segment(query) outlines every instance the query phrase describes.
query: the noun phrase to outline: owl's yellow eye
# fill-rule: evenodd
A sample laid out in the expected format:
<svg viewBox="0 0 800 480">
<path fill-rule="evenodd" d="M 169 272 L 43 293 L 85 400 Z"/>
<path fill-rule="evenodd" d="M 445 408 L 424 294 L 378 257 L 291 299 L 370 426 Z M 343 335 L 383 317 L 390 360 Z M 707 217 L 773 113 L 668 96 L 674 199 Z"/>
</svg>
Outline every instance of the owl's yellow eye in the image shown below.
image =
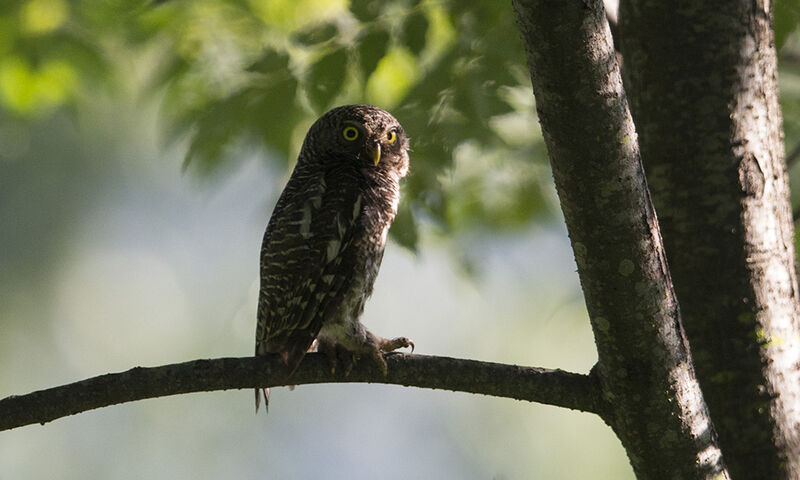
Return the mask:
<svg viewBox="0 0 800 480">
<path fill-rule="evenodd" d="M 396 131 L 394 130 L 390 130 L 387 135 L 387 140 L 389 144 L 394 144 L 397 138 Z"/>
<path fill-rule="evenodd" d="M 349 141 L 353 141 L 357 139 L 359 135 L 359 131 L 355 127 L 349 126 L 348 126 L 343 129 L 342 133 L 344 138 Z"/>
</svg>

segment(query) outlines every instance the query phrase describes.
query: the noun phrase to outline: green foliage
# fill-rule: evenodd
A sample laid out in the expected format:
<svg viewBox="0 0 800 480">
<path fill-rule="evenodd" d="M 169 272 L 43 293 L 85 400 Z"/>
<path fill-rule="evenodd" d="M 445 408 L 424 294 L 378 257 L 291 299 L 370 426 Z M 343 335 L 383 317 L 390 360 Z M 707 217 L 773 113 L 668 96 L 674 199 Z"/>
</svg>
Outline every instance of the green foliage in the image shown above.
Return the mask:
<svg viewBox="0 0 800 480">
<path fill-rule="evenodd" d="M 548 170 L 533 111 L 524 57 L 510 8 L 487 2 L 441 2 L 410 0 L 162 0 L 8 0 L 0 10 L 0 106 L 4 115 L 42 122 L 59 109 L 89 105 L 100 87 L 114 95 L 130 94 L 161 99 L 165 141 L 187 141 L 186 166 L 199 175 L 209 175 L 235 160 L 230 147 L 245 141 L 261 145 L 289 168 L 310 122 L 329 107 L 346 103 L 374 103 L 395 113 L 412 138 L 412 171 L 404 187 L 404 200 L 392 236 L 413 250 L 419 238 L 418 219 L 425 219 L 429 229 L 448 237 L 477 230 L 514 231 L 554 211 Z M 776 45 L 794 53 L 797 41 L 790 41 L 800 19 L 798 0 L 777 0 L 775 6 Z M 800 140 L 792 64 L 782 58 L 783 77 L 790 82 L 781 89 L 788 145 Z"/>
<path fill-rule="evenodd" d="M 800 0 L 776 0 L 774 4 L 774 25 L 776 46 L 779 50 L 785 44 L 790 34 L 796 31 L 800 23 Z"/>
<path fill-rule="evenodd" d="M 426 34 L 429 27 L 429 22 L 423 10 L 417 9 L 409 14 L 404 20 L 402 25 L 400 41 L 415 55 L 419 55 L 425 48 L 427 39 Z"/>
<path fill-rule="evenodd" d="M 305 90 L 315 110 L 320 111 L 324 111 L 328 109 L 334 97 L 338 94 L 344 83 L 345 77 L 347 73 L 347 54 L 344 48 L 337 48 L 331 52 L 326 54 L 310 67 L 304 79 Z"/>
<path fill-rule="evenodd" d="M 404 188 L 404 199 L 392 236 L 407 248 L 416 249 L 420 217 L 435 231 L 448 236 L 478 229 L 497 231 L 520 229 L 538 216 L 551 212 L 549 174 L 533 113 L 523 55 L 510 7 L 476 2 L 456 2 L 356 0 L 203 0 L 189 1 L 11 0 L 0 7 L 0 30 L 9 33 L 0 38 L 0 101 L 4 114 L 42 121 L 60 107 L 79 108 L 90 103 L 98 84 L 120 96 L 132 89 L 141 97 L 161 98 L 165 141 L 188 140 L 186 167 L 204 176 L 235 160 L 230 147 L 241 142 L 256 142 L 272 152 L 289 167 L 310 122 L 329 107 L 346 103 L 373 103 L 393 111 L 412 138 L 412 171 Z"/>
<path fill-rule="evenodd" d="M 385 8 L 388 2 L 379 0 L 351 0 L 349 8 L 354 17 L 359 21 L 363 23 L 368 23 L 377 19 L 377 18 Z"/>
<path fill-rule="evenodd" d="M 85 78 L 96 78 L 105 74 L 107 65 L 102 54 L 82 32 L 68 27 L 74 16 L 80 22 L 83 11 L 74 8 L 65 0 L 30 0 L 26 2 L 4 2 L 0 10 L 0 92 L 0 105 L 19 116 L 27 118 L 41 117 L 52 113 L 54 109 L 69 103 L 75 99 L 80 82 Z"/>
<path fill-rule="evenodd" d="M 365 29 L 356 40 L 359 61 L 361 74 L 364 81 L 367 81 L 376 68 L 380 60 L 386 55 L 391 38 L 389 32 L 384 28 L 378 26 L 375 28 Z"/>
<path fill-rule="evenodd" d="M 339 34 L 338 26 L 333 22 L 326 22 L 319 24 L 310 26 L 299 30 L 291 36 L 292 41 L 304 46 L 310 46 L 327 42 L 334 39 Z"/>
</svg>

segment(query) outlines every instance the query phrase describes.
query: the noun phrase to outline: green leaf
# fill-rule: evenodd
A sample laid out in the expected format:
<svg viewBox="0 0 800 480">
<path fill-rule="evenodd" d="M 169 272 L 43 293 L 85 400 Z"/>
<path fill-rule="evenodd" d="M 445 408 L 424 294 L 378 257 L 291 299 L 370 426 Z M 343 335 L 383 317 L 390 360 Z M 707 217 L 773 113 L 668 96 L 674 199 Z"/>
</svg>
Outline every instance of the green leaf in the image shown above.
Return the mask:
<svg viewBox="0 0 800 480">
<path fill-rule="evenodd" d="M 160 63 L 155 65 L 150 77 L 147 81 L 145 91 L 152 91 L 166 85 L 185 74 L 190 69 L 190 64 L 181 56 L 165 56 Z"/>
<path fill-rule="evenodd" d="M 60 58 L 70 63 L 76 70 L 80 71 L 83 80 L 97 80 L 101 82 L 107 81 L 110 74 L 111 66 L 106 54 L 98 44 L 71 32 L 57 32 L 47 38 L 39 48 L 50 51 L 53 58 Z"/>
<path fill-rule="evenodd" d="M 310 100 L 315 108 L 320 111 L 325 110 L 342 87 L 346 75 L 347 67 L 347 56 L 346 52 L 343 48 L 339 48 L 324 56 L 311 67 L 307 73 L 305 80 L 305 88 Z"/>
<path fill-rule="evenodd" d="M 273 49 L 267 48 L 259 58 L 248 67 L 246 69 L 247 71 L 257 73 L 264 73 L 283 72 L 288 69 L 289 62 L 289 58 L 287 54 L 283 52 L 279 52 Z"/>
<path fill-rule="evenodd" d="M 349 8 L 352 14 L 360 21 L 364 23 L 369 23 L 375 20 L 380 13 L 385 9 L 385 2 L 378 0 L 351 0 Z"/>
<path fill-rule="evenodd" d="M 243 119 L 242 113 L 253 96 L 253 92 L 248 90 L 233 95 L 212 105 L 196 124 L 196 130 L 193 136 L 188 150 L 184 158 L 184 170 L 191 163 L 205 172 L 213 171 L 218 166 L 221 155 L 235 134 L 241 130 Z"/>
<path fill-rule="evenodd" d="M 292 35 L 292 40 L 297 43 L 307 46 L 315 45 L 326 42 L 336 37 L 339 32 L 338 26 L 332 22 L 325 22 L 327 23 L 314 24 L 300 30 Z"/>
<path fill-rule="evenodd" d="M 429 27 L 429 23 L 424 11 L 418 9 L 407 16 L 403 24 L 401 34 L 401 42 L 415 55 L 419 55 L 426 45 L 426 35 Z"/>
<path fill-rule="evenodd" d="M 463 75 L 456 79 L 453 100 L 453 106 L 468 119 L 465 126 L 465 132 L 471 137 L 487 140 L 494 135 L 488 127 L 488 120 L 494 116 L 511 112 L 513 108 L 500 97 L 499 85 L 492 80 L 487 80 L 486 72 L 482 68 L 478 67 L 470 74 Z"/>
<path fill-rule="evenodd" d="M 390 108 L 400 104 L 412 87 L 417 83 L 420 73 L 418 59 L 402 46 L 392 46 L 387 53 L 379 62 L 376 68 L 368 80 L 365 92 L 367 100 L 372 103 Z"/>
<path fill-rule="evenodd" d="M 254 133 L 262 138 L 265 143 L 287 156 L 291 148 L 292 132 L 302 114 L 297 107 L 296 96 L 297 83 L 294 78 L 285 75 L 267 84 L 249 87 L 213 104 L 196 124 L 196 130 L 184 161 L 184 168 L 191 162 L 204 171 L 213 171 L 219 167 L 226 148 L 236 139 L 249 132 Z"/>
<path fill-rule="evenodd" d="M 380 60 L 385 56 L 388 49 L 390 38 L 389 32 L 380 26 L 368 30 L 357 38 L 359 62 L 361 70 L 362 76 L 364 80 L 368 79 L 377 66 Z"/>
<path fill-rule="evenodd" d="M 75 91 L 78 80 L 77 72 L 71 64 L 62 60 L 53 59 L 41 62 L 38 66 L 32 67 L 25 59 L 18 57 L 7 57 L 0 61 L 0 104 L 20 115 L 27 117 L 42 116 L 63 105 L 70 100 Z"/>
<path fill-rule="evenodd" d="M 297 81 L 291 77 L 287 77 L 265 89 L 254 103 L 253 111 L 256 116 L 256 123 L 250 123 L 251 127 L 259 131 L 265 143 L 280 152 L 288 158 L 292 149 L 292 133 L 302 115 L 296 100 Z"/>
</svg>

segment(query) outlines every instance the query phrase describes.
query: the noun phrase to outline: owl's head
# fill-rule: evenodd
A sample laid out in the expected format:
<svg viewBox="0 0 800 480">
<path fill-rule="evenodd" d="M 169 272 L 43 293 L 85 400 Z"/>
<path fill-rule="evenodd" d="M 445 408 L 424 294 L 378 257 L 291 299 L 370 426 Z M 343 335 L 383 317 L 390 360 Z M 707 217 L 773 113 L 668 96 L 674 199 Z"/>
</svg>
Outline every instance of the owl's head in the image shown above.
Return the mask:
<svg viewBox="0 0 800 480">
<path fill-rule="evenodd" d="M 391 114 L 377 107 L 369 105 L 346 105 L 332 109 L 320 117 L 310 128 L 303 145 L 303 151 L 309 150 L 321 155 L 326 161 L 353 162 L 363 171 L 367 173 L 373 172 L 380 175 L 393 175 L 399 179 L 407 174 L 409 163 L 408 151 L 409 142 L 401 125 Z"/>
</svg>

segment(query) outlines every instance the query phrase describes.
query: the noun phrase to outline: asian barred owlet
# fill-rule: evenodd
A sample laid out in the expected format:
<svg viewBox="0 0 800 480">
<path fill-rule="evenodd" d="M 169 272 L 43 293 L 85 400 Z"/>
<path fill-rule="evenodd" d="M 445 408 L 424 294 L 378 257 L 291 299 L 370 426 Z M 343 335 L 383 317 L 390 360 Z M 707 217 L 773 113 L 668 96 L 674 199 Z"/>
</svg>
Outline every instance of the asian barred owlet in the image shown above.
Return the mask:
<svg viewBox="0 0 800 480">
<path fill-rule="evenodd" d="M 348 105 L 332 109 L 317 120 L 308 131 L 293 172 L 279 199 L 268 224 L 261 249 L 260 292 L 257 315 L 256 355 L 278 354 L 292 373 L 317 338 L 318 350 L 327 355 L 335 369 L 337 360 L 365 356 L 374 360 L 385 374 L 386 366 L 382 353 L 414 345 L 406 338 L 385 339 L 370 332 L 359 320 L 381 264 L 389 227 L 396 214 L 399 197 L 399 182 L 408 172 L 408 140 L 399 122 L 386 111 L 370 105 Z M 256 409 L 261 396 L 256 390 Z M 269 391 L 264 389 L 264 398 L 267 403 Z"/>
</svg>

